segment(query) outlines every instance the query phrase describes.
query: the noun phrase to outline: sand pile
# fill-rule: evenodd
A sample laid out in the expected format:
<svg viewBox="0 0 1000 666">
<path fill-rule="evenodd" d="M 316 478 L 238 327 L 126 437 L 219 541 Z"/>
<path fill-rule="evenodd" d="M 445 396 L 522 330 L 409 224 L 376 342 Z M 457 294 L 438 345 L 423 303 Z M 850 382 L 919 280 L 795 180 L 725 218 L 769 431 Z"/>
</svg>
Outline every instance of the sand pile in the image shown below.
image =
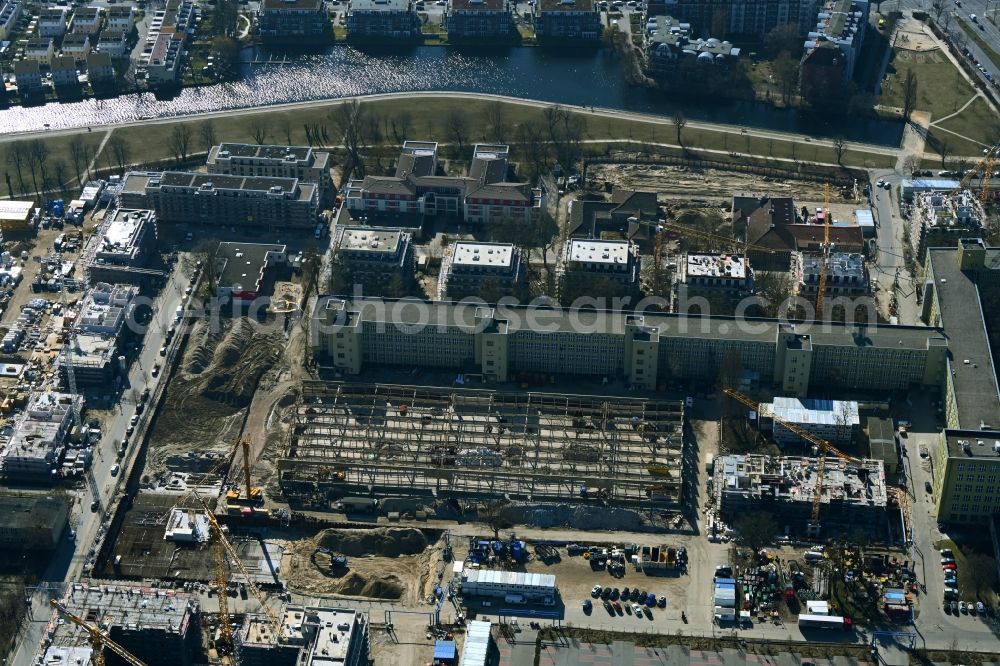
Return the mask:
<svg viewBox="0 0 1000 666">
<path fill-rule="evenodd" d="M 395 557 L 422 553 L 429 546 L 426 537 L 420 530 L 411 528 L 383 528 L 371 530 L 357 530 L 329 529 L 321 532 L 316 536 L 317 545 L 348 556 L 376 555 L 390 557 Z"/>
</svg>

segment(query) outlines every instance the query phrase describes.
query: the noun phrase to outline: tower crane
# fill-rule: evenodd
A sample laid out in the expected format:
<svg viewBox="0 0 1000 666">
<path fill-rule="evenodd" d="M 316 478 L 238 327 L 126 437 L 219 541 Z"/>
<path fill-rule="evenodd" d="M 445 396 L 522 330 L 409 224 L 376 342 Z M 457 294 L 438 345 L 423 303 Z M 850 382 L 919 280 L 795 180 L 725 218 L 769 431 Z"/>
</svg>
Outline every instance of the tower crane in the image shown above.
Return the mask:
<svg viewBox="0 0 1000 666">
<path fill-rule="evenodd" d="M 823 189 L 824 197 L 823 222 L 823 244 L 821 249 L 819 282 L 815 305 L 815 316 L 818 320 L 823 318 L 823 310 L 826 286 L 827 286 L 828 268 L 830 256 L 830 188 L 829 184 L 825 184 Z"/>
<path fill-rule="evenodd" d="M 108 648 L 132 666 L 147 666 L 119 644 L 111 639 L 105 632 L 68 610 L 64 605 L 53 598 L 49 603 L 71 622 L 85 630 L 88 634 L 92 649 L 92 654 L 91 658 L 93 666 L 105 666 L 104 648 Z"/>
<path fill-rule="evenodd" d="M 226 537 L 220 524 L 205 500 L 194 492 L 201 505 L 213 531 L 214 536 L 217 541 L 215 546 L 221 545 L 221 549 L 216 551 L 215 556 L 216 581 L 219 586 L 220 616 L 224 605 L 228 608 L 227 601 L 223 601 L 227 591 L 229 581 L 225 560 L 225 555 L 229 557 L 229 562 L 236 567 L 245 578 L 247 588 L 258 602 L 273 630 L 267 633 L 271 643 L 276 643 L 282 630 L 282 622 L 275 613 L 267 604 L 266 598 L 253 580 L 252 576 L 240 559 L 235 549 Z M 225 630 L 225 626 L 229 621 L 227 611 L 220 626 Z M 230 623 L 228 630 L 228 636 L 231 645 L 232 628 Z"/>
<path fill-rule="evenodd" d="M 988 149 L 982 159 L 970 170 L 964 175 L 958 186 L 949 195 L 954 196 L 963 190 L 967 189 L 973 178 L 980 176 L 979 200 L 985 206 L 989 200 L 989 187 L 993 174 L 993 169 L 998 159 L 1000 159 L 1000 143 L 997 143 Z"/>
<path fill-rule="evenodd" d="M 250 442 L 249 438 L 243 437 L 237 443 L 236 447 L 242 450 L 243 466 L 242 474 L 243 478 L 245 493 L 244 499 L 248 502 L 253 503 L 259 503 L 263 498 L 263 490 L 259 487 L 252 486 L 251 481 L 251 468 Z M 234 502 L 240 500 L 240 492 L 237 490 L 228 491 L 226 495 L 227 502 Z M 233 460 L 235 461 L 235 448 L 234 450 Z"/>
<path fill-rule="evenodd" d="M 808 532 L 814 536 L 818 536 L 820 528 L 819 520 L 822 496 L 824 485 L 827 454 L 831 453 L 839 459 L 852 463 L 861 463 L 858 459 L 840 451 L 829 442 L 815 435 L 802 427 L 776 416 L 771 416 L 774 422 L 781 425 L 816 447 L 818 451 L 819 464 L 816 485 L 814 490 L 811 517 L 808 527 Z M 740 402 L 752 410 L 760 412 L 758 403 L 751 398 L 731 388 L 724 388 L 724 394 Z"/>
</svg>

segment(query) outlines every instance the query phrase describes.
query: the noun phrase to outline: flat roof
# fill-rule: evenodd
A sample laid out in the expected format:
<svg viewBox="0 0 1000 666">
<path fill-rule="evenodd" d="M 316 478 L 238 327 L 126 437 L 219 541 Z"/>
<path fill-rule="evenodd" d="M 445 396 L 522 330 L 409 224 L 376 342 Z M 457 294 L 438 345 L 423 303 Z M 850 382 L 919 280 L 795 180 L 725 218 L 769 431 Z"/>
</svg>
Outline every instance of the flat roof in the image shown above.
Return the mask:
<svg viewBox="0 0 1000 666">
<path fill-rule="evenodd" d="M 34 201 L 13 201 L 5 200 L 0 202 L 0 222 L 8 221 L 15 222 L 24 222 L 30 217 L 35 206 Z"/>
<path fill-rule="evenodd" d="M 592 239 L 571 239 L 568 255 L 570 261 L 611 264 L 628 264 L 630 245 L 629 241 L 608 241 Z"/>
<path fill-rule="evenodd" d="M 795 323 L 794 333 L 811 335 L 813 347 L 820 345 L 925 350 L 933 340 L 943 339 L 942 330 L 933 327 L 880 325 L 866 328 L 862 336 L 856 327 L 834 322 Z M 400 305 L 395 301 L 378 298 L 346 299 L 347 310 L 358 313 L 362 321 L 408 324 L 439 322 L 472 330 L 476 325 L 476 307 L 470 304 L 459 304 L 448 301 L 426 301 L 407 299 Z M 530 311 L 536 322 L 548 332 L 585 330 L 599 333 L 624 334 L 626 319 L 637 314 L 633 312 L 596 311 L 553 308 L 535 308 L 503 305 L 489 310 L 498 318 L 508 319 L 508 331 L 533 330 L 527 315 Z M 712 339 L 729 339 L 775 343 L 779 320 L 755 319 L 753 328 L 741 326 L 735 317 L 704 317 L 693 315 L 661 313 L 637 313 L 644 318 L 645 325 L 657 327 L 661 337 L 696 335 Z M 317 300 L 317 308 L 330 308 L 345 300 L 340 296 L 328 295 Z"/>
<path fill-rule="evenodd" d="M 472 620 L 467 623 L 466 630 L 466 635 L 461 657 L 461 666 L 486 666 L 491 640 L 491 622 L 481 620 Z"/>
<path fill-rule="evenodd" d="M 273 189 L 277 192 L 279 187 L 281 193 L 295 194 L 298 190 L 298 199 L 308 199 L 314 186 L 309 183 L 301 183 L 295 178 L 269 177 L 248 177 L 211 173 L 189 172 L 163 172 L 159 177 L 161 186 L 173 186 L 194 188 L 219 189 L 260 192 L 269 192 Z"/>
<path fill-rule="evenodd" d="M 819 399 L 803 399 L 788 397 L 774 397 L 772 403 L 763 403 L 759 406 L 761 417 L 776 416 L 792 423 L 806 426 L 810 425 L 851 426 L 859 425 L 858 403 L 854 401 L 846 401 Z"/>
<path fill-rule="evenodd" d="M 967 274 L 960 269 L 958 249 L 951 248 L 929 248 L 928 254 L 940 316 L 941 324 L 947 335 L 951 376 L 957 409 L 958 427 L 971 429 L 980 428 L 984 422 L 1000 429 L 1000 398 L 990 344 L 985 325 L 984 315 L 975 273 Z M 988 270 L 1000 270 L 1000 248 L 989 248 L 987 260 Z"/>
<path fill-rule="evenodd" d="M 258 286 L 259 281 L 268 262 L 269 255 L 273 253 L 284 254 L 287 246 L 276 244 L 261 244 L 230 242 L 221 242 L 217 252 L 217 258 L 225 262 L 219 277 L 219 285 L 223 287 L 241 287 L 245 288 L 251 285 Z"/>
<path fill-rule="evenodd" d="M 563 11 L 570 12 L 575 11 L 582 12 L 593 11 L 596 6 L 593 0 L 539 0 L 538 6 L 541 11 Z"/>
<path fill-rule="evenodd" d="M 262 0 L 261 7 L 266 10 L 297 11 L 317 10 L 321 8 L 325 0 Z"/>
<path fill-rule="evenodd" d="M 218 146 L 216 156 L 225 157 L 224 153 L 231 157 L 271 159 L 280 159 L 291 158 L 295 160 L 306 160 L 312 152 L 312 148 L 307 146 L 264 145 L 233 143 L 223 143 Z"/>
<path fill-rule="evenodd" d="M 865 265 L 863 255 L 855 253 L 842 253 L 836 252 L 830 254 L 826 261 L 828 275 L 840 277 L 860 277 L 865 275 Z M 823 259 L 821 255 L 814 253 L 802 254 L 803 262 L 803 271 L 808 274 L 820 274 Z"/>
<path fill-rule="evenodd" d="M 747 261 L 739 255 L 715 254 L 688 254 L 686 258 L 686 276 L 744 279 L 747 277 Z"/>
<path fill-rule="evenodd" d="M 556 589 L 556 577 L 552 574 L 480 569 L 469 569 L 463 572 L 463 578 L 466 582 L 502 585 L 514 585 L 526 587 L 549 589 Z"/>
<path fill-rule="evenodd" d="M 944 434 L 949 457 L 988 458 L 997 459 L 1000 455 L 1000 431 L 965 430 L 955 429 L 945 429 Z"/>
<path fill-rule="evenodd" d="M 0 511 L 4 517 L 4 527 L 8 529 L 25 529 L 35 527 L 42 529 L 50 528 L 54 522 L 65 518 L 69 510 L 69 504 L 65 499 L 36 495 L 0 495 Z"/>
<path fill-rule="evenodd" d="M 514 253 L 514 244 L 492 243 L 480 243 L 459 241 L 452 246 L 452 265 L 457 266 L 481 266 L 504 267 L 512 265 Z"/>
<path fill-rule="evenodd" d="M 506 0 L 451 0 L 451 6 L 453 10 L 474 11 L 478 10 L 485 11 L 497 11 L 506 8 Z"/>
<path fill-rule="evenodd" d="M 410 0 L 352 0 L 350 7 L 351 11 L 382 12 L 409 12 L 413 11 L 411 5 Z"/>
<path fill-rule="evenodd" d="M 400 229 L 377 227 L 352 226 L 343 228 L 340 235 L 339 249 L 373 253 L 392 253 L 396 252 L 404 232 Z"/>
</svg>

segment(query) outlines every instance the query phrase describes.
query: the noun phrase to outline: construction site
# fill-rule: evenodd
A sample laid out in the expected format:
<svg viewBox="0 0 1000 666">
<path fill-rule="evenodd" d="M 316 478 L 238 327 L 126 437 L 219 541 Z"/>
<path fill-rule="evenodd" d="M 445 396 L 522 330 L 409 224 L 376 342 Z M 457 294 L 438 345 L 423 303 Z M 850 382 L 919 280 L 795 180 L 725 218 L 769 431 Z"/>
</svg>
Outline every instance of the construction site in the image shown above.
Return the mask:
<svg viewBox="0 0 1000 666">
<path fill-rule="evenodd" d="M 360 493 L 376 501 L 386 496 L 495 499 L 531 502 L 585 503 L 596 500 L 636 508 L 678 508 L 683 495 L 683 406 L 681 402 L 527 392 L 514 393 L 460 388 L 305 382 L 297 405 L 287 448 L 278 465 L 282 491 L 291 503 L 329 509 L 332 501 Z"/>
<path fill-rule="evenodd" d="M 789 457 L 775 457 L 748 454 L 744 455 L 728 455 L 715 460 L 712 484 L 712 497 L 723 518 L 730 521 L 736 516 L 755 511 L 771 511 L 780 524 L 802 524 L 815 521 L 814 506 L 818 494 L 823 524 L 847 524 L 863 529 L 884 518 L 888 504 L 888 498 L 883 463 L 878 460 L 854 460 L 850 462 L 841 458 Z"/>
</svg>

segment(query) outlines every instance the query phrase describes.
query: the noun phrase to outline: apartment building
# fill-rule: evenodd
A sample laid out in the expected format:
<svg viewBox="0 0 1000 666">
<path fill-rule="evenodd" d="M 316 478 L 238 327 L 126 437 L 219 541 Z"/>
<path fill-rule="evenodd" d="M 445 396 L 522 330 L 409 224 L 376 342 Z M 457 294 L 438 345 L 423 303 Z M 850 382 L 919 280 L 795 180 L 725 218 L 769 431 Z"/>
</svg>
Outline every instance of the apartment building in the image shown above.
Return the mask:
<svg viewBox="0 0 1000 666">
<path fill-rule="evenodd" d="M 351 180 L 346 187 L 345 205 L 352 213 L 391 220 L 402 220 L 437 215 L 460 217 L 469 223 L 486 224 L 500 220 L 535 222 L 540 218 L 545 204 L 544 192 L 525 183 L 506 182 L 509 167 L 507 146 L 480 144 L 475 146 L 468 176 L 458 177 L 435 175 L 437 168 L 437 144 L 433 142 L 406 141 L 394 176 L 368 176 L 363 181 Z"/>
<path fill-rule="evenodd" d="M 195 4 L 189 0 L 167 0 L 163 10 L 159 34 L 171 35 L 176 39 L 184 43 L 195 30 Z"/>
<path fill-rule="evenodd" d="M 397 303 L 375 299 L 347 299 L 331 296 L 318 299 L 311 343 L 318 354 L 346 373 L 359 374 L 367 365 L 460 368 L 482 373 L 490 380 L 505 381 L 516 372 L 539 372 L 570 376 L 626 377 L 639 387 L 656 387 L 662 379 L 715 383 L 723 359 L 736 357 L 744 370 L 757 373 L 789 396 L 804 397 L 811 387 L 839 387 L 862 390 L 886 390 L 942 384 L 949 342 L 940 329 L 929 327 L 883 326 L 868 328 L 860 336 L 857 326 L 832 323 L 791 325 L 773 321 L 739 322 L 733 318 L 601 311 L 547 309 L 541 312 L 529 308 L 448 303 Z"/>
<path fill-rule="evenodd" d="M 457 300 L 468 297 L 488 297 L 491 291 L 499 296 L 511 294 L 522 282 L 525 269 L 519 249 L 511 244 L 466 242 L 455 242 L 442 260 L 438 284 L 439 298 Z"/>
<path fill-rule="evenodd" d="M 603 29 L 597 3 L 593 0 L 539 0 L 533 8 L 536 36 L 541 41 L 559 41 L 563 40 L 580 41 L 595 41 L 600 39 L 603 33 Z"/>
<path fill-rule="evenodd" d="M 777 26 L 788 24 L 796 25 L 803 34 L 814 24 L 820 0 L 651 0 L 648 4 L 648 15 L 669 14 L 682 21 L 691 23 L 695 34 L 701 34 L 714 30 L 720 23 L 726 27 L 729 35 L 739 34 L 761 38 Z"/>
<path fill-rule="evenodd" d="M 234 650 L 237 661 L 241 666 L 360 666 L 369 662 L 369 628 L 365 615 L 355 610 L 319 607 L 288 606 L 283 610 L 282 625 L 276 638 L 275 629 L 264 616 L 249 616 L 234 634 Z"/>
<path fill-rule="evenodd" d="M 81 261 L 90 280 L 110 282 L 134 282 L 147 273 L 143 269 L 155 250 L 156 240 L 156 217 L 154 211 L 119 208 L 106 215 L 90 239 L 82 254 Z"/>
<path fill-rule="evenodd" d="M 54 40 L 50 37 L 31 38 L 25 45 L 24 52 L 24 57 L 26 60 L 33 61 L 41 65 L 50 66 L 54 53 Z"/>
<path fill-rule="evenodd" d="M 741 50 L 728 41 L 715 38 L 691 38 L 691 23 L 680 21 L 671 16 L 649 16 L 643 32 L 645 53 L 648 67 L 653 74 L 671 71 L 684 60 L 695 59 L 699 64 L 727 66 L 740 56 Z M 711 75 L 710 69 L 705 75 Z"/>
<path fill-rule="evenodd" d="M 43 86 L 43 81 L 39 62 L 32 60 L 24 60 L 15 62 L 13 68 L 14 76 L 19 94 L 24 95 L 40 92 Z"/>
<path fill-rule="evenodd" d="M 98 85 L 113 82 L 115 79 L 115 72 L 111 56 L 110 54 L 101 52 L 93 52 L 86 55 L 87 76 L 91 85 Z"/>
<path fill-rule="evenodd" d="M 331 35 L 330 20 L 326 0 L 264 0 L 260 4 L 258 13 L 259 23 L 259 34 L 264 41 L 311 40 L 328 39 Z"/>
<path fill-rule="evenodd" d="M 4 0 L 0 5 L 0 41 L 4 41 L 9 40 L 15 30 L 23 12 L 23 4 L 18 0 Z"/>
<path fill-rule="evenodd" d="M 800 72 L 800 85 L 805 93 L 811 88 L 823 86 L 842 86 L 851 80 L 864 43 L 864 37 L 869 25 L 869 4 L 867 0 L 827 0 L 819 11 L 815 25 L 806 37 Z"/>
<path fill-rule="evenodd" d="M 833 252 L 828 255 L 798 253 L 795 263 L 796 267 L 795 271 L 797 290 L 800 295 L 807 297 L 815 296 L 819 287 L 820 273 L 825 262 L 827 272 L 826 295 L 853 296 L 862 296 L 870 293 L 869 274 L 862 255 L 837 252 Z"/>
<path fill-rule="evenodd" d="M 103 31 L 99 37 L 96 46 L 98 52 L 105 53 L 112 58 L 118 59 L 128 57 L 130 53 L 128 46 L 128 36 L 126 32 L 119 29 L 114 29 L 110 28 Z"/>
<path fill-rule="evenodd" d="M 413 4 L 412 0 L 349 0 L 346 23 L 349 39 L 373 40 L 371 39 L 406 40 L 420 37 L 420 21 Z"/>
<path fill-rule="evenodd" d="M 133 173 L 127 174 L 123 181 L 121 199 L 123 206 L 152 209 L 160 222 L 180 222 L 190 224 L 229 225 L 243 227 L 295 228 L 311 229 L 315 223 L 319 203 L 317 187 L 310 183 L 301 183 L 296 179 L 264 177 L 257 178 L 189 172 Z"/>
<path fill-rule="evenodd" d="M 9 441 L 1 453 L 3 474 L 11 482 L 51 482 L 59 479 L 59 467 L 65 451 L 67 438 L 74 423 L 74 405 L 82 409 L 83 396 L 49 391 L 32 394 L 24 412 L 16 418 Z"/>
<path fill-rule="evenodd" d="M 569 205 L 569 236 L 575 238 L 598 238 L 607 233 L 617 234 L 649 251 L 653 249 L 657 224 L 662 218 L 655 192 L 614 189 L 610 201 L 585 201 L 581 199 L 572 200 Z"/>
<path fill-rule="evenodd" d="M 206 163 L 208 172 L 236 176 L 293 178 L 305 183 L 312 183 L 318 187 L 321 200 L 332 191 L 330 153 L 315 150 L 307 146 L 288 146 L 224 143 L 211 148 Z"/>
<path fill-rule="evenodd" d="M 397 277 L 406 286 L 414 281 L 414 259 L 411 234 L 398 228 L 350 226 L 338 226 L 334 242 L 334 256 L 347 273 L 352 283 L 361 285 L 368 293 L 380 293 Z"/>
<path fill-rule="evenodd" d="M 100 31 L 102 23 L 102 17 L 101 10 L 97 7 L 79 7 L 74 12 L 70 25 L 71 33 L 93 35 Z"/>
<path fill-rule="evenodd" d="M 5 518 L 0 528 L 0 545 L 6 552 L 37 551 L 51 550 L 57 547 L 67 526 L 70 513 L 70 504 L 65 498 L 57 498 L 38 495 L 0 495 L 0 511 Z"/>
<path fill-rule="evenodd" d="M 167 32 L 161 32 L 156 38 L 147 65 L 147 79 L 150 85 L 159 86 L 176 84 L 180 72 L 183 53 L 183 41 L 172 34 Z"/>
<path fill-rule="evenodd" d="M 108 7 L 106 11 L 104 28 L 107 30 L 120 30 L 126 33 L 131 33 L 135 26 L 136 18 L 136 7 L 128 3 L 128 5 L 117 5 Z"/>
<path fill-rule="evenodd" d="M 512 8 L 509 0 L 450 0 L 444 19 L 444 24 L 448 32 L 449 40 L 486 38 L 499 39 L 510 38 L 515 32 Z"/>
<path fill-rule="evenodd" d="M 63 36 L 67 30 L 68 9 L 64 7 L 49 7 L 39 11 L 37 27 L 39 37 L 46 38 L 58 38 Z"/>
<path fill-rule="evenodd" d="M 608 241 L 597 239 L 582 239 L 574 238 L 567 241 L 563 254 L 562 278 L 565 283 L 581 282 L 593 284 L 594 279 L 619 286 L 621 296 L 635 293 L 639 289 L 640 266 L 639 250 L 637 245 L 630 241 Z"/>
<path fill-rule="evenodd" d="M 79 87 L 79 76 L 76 67 L 76 61 L 74 57 L 67 55 L 53 56 L 50 66 L 50 72 L 53 85 L 57 88 L 62 88 L 74 86 Z"/>
<path fill-rule="evenodd" d="M 753 279 L 751 269 L 747 258 L 739 255 L 710 253 L 698 254 L 688 253 L 679 263 L 678 290 L 690 296 L 709 293 L 734 295 L 749 294 L 753 289 Z"/>
<path fill-rule="evenodd" d="M 91 49 L 91 35 L 84 33 L 70 33 L 63 38 L 61 50 L 61 54 L 65 56 L 72 56 L 75 61 L 84 62 Z"/>
</svg>

